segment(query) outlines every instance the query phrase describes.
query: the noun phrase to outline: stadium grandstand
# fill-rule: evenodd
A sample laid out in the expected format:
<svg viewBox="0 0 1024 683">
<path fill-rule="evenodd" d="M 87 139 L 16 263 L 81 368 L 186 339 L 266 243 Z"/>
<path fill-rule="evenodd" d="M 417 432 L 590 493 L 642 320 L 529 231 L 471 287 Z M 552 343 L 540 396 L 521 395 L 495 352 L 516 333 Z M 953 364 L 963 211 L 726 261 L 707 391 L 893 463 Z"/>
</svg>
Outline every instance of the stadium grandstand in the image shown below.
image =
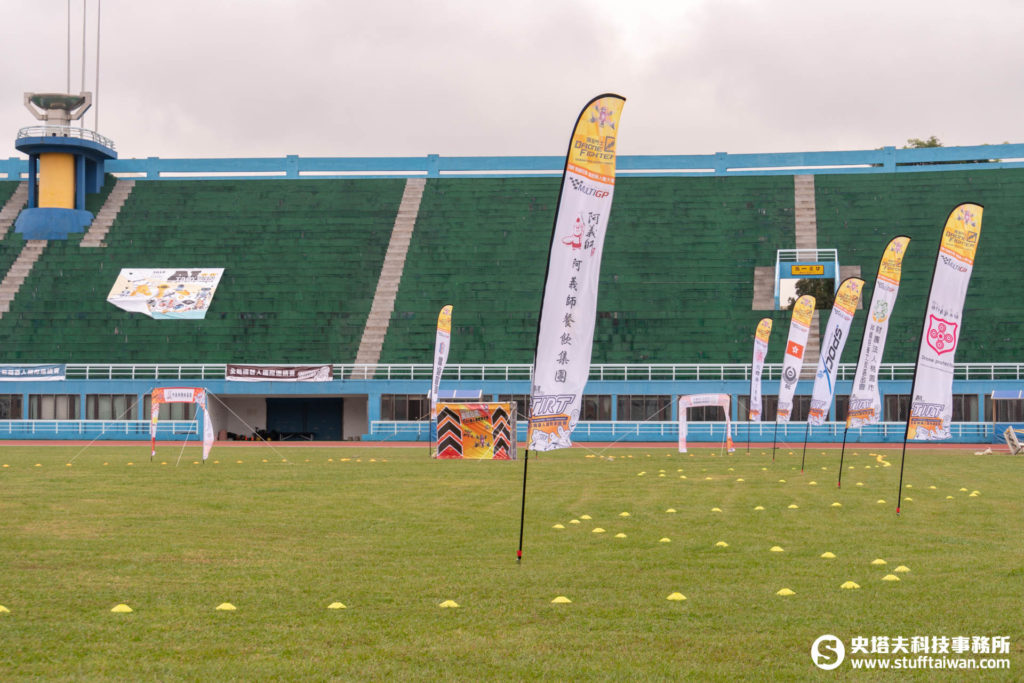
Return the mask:
<svg viewBox="0 0 1024 683">
<path fill-rule="evenodd" d="M 390 440 L 427 439 L 426 404 L 438 310 L 448 303 L 454 307 L 450 357 L 442 388 L 481 390 L 485 397 L 517 399 L 523 419 L 562 158 L 445 158 L 117 159 L 111 145 L 90 188 L 75 200 L 84 224 L 56 235 L 23 216 L 40 210 L 33 145 L 45 142 L 29 134 L 17 146 L 31 158 L 0 161 L 0 356 L 3 367 L 61 366 L 61 382 L 14 375 L 0 387 L 0 438 L 138 438 L 148 432 L 148 394 L 155 386 L 203 386 L 218 399 L 211 407 L 220 436 L 268 431 L 279 438 Z M 764 381 L 767 421 L 771 422 L 789 316 L 782 287 L 786 262 L 824 263 L 827 278 L 858 274 L 872 286 L 883 247 L 896 234 L 912 237 L 883 365 L 884 424 L 850 441 L 900 439 L 926 298 L 942 226 L 951 207 L 965 200 L 985 205 L 984 230 L 966 305 L 955 387 L 955 438 L 967 442 L 991 441 L 1010 422 L 1024 421 L 1023 402 L 988 403 L 992 390 L 1019 387 L 1024 366 L 1015 337 L 1012 248 L 1024 224 L 1024 145 L 992 146 L 796 154 L 621 157 L 602 268 L 592 370 L 582 420 L 573 440 L 674 440 L 677 396 L 708 391 L 731 393 L 735 439 L 745 439 L 752 339 L 758 319 L 768 316 L 776 323 Z M 123 268 L 224 268 L 223 277 L 202 320 L 161 320 L 117 308 L 106 300 Z M 231 381 L 227 365 L 330 365 L 331 382 Z M 841 367 L 830 423 L 813 431 L 811 441 L 839 441 L 863 322 L 858 316 Z M 170 413 L 163 439 L 196 428 L 189 411 Z M 715 439 L 717 415 L 692 415 L 691 434 Z M 804 420 L 813 377 L 804 374 L 793 419 Z M 816 342 L 828 312 L 816 314 L 807 366 L 816 361 Z M 803 436 L 803 424 L 780 436 L 793 441 Z M 769 427 L 755 424 L 752 438 L 763 438 Z"/>
</svg>

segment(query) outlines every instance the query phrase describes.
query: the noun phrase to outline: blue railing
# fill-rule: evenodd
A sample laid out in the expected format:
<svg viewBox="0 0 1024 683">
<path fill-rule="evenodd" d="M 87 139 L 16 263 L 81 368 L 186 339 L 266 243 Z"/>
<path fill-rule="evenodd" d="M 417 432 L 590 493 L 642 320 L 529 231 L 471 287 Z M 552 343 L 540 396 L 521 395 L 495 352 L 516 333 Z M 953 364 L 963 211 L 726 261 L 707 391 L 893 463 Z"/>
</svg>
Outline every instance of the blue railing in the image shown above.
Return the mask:
<svg viewBox="0 0 1024 683">
<path fill-rule="evenodd" d="M 0 420 L 0 440 L 19 439 L 44 440 L 82 440 L 89 439 L 118 440 L 148 440 L 150 436 L 150 420 Z M 197 421 L 162 421 L 157 425 L 157 440 L 181 440 L 202 441 Z"/>
<path fill-rule="evenodd" d="M 564 156 L 472 157 L 431 155 L 410 157 L 305 157 L 291 156 L 268 158 L 173 159 L 154 157 L 106 161 L 105 170 L 116 175 L 149 180 L 259 178 L 416 177 L 468 176 L 475 177 L 545 176 L 561 174 Z M 1024 143 L 914 149 L 882 148 L 873 150 L 748 154 L 648 155 L 625 155 L 618 158 L 618 175 L 623 176 L 695 176 L 920 172 L 1024 167 Z M 27 171 L 27 160 L 13 157 L 0 162 L 0 177 L 19 180 Z"/>
<path fill-rule="evenodd" d="M 670 421 L 648 421 L 644 422 L 579 422 L 572 434 L 573 442 L 662 442 L 674 445 L 678 440 L 678 423 Z M 776 440 L 781 448 L 802 447 L 807 427 L 803 422 L 778 425 L 777 433 L 775 422 L 755 423 L 738 422 L 732 424 L 732 437 L 738 449 L 748 440 L 763 443 Z M 430 437 L 429 422 L 372 421 L 368 441 L 427 441 Z M 905 422 L 883 422 L 869 426 L 850 430 L 847 436 L 847 443 L 902 443 L 906 426 Z M 955 422 L 951 424 L 952 440 L 943 443 L 988 443 L 1001 434 L 991 422 Z M 687 427 L 687 438 L 690 443 L 702 442 L 721 443 L 725 437 L 725 422 L 690 422 Z M 842 442 L 845 422 L 828 422 L 822 425 L 811 427 L 808 433 L 807 443 L 828 443 L 834 445 Z M 526 441 L 527 423 L 521 420 L 517 425 L 517 436 L 520 441 Z"/>
</svg>

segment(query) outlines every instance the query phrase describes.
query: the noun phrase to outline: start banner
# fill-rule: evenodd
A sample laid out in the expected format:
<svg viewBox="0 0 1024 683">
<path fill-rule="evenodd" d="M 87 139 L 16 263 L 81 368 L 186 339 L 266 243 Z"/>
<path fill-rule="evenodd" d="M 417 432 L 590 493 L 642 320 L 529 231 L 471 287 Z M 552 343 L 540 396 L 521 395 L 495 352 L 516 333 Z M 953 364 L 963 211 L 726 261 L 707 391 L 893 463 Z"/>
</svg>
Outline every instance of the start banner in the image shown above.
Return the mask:
<svg viewBox="0 0 1024 683">
<path fill-rule="evenodd" d="M 108 302 L 126 311 L 141 313 L 156 319 L 204 319 L 225 268 L 127 268 L 121 270 L 107 298 Z"/>
</svg>

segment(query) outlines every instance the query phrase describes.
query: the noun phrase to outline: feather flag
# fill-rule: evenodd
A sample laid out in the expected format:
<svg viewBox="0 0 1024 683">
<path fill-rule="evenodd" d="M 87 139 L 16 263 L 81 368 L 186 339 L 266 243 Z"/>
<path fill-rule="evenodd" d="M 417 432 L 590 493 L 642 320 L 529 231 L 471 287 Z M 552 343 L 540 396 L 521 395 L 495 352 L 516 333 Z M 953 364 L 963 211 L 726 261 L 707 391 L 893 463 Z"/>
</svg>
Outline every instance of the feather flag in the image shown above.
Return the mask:
<svg viewBox="0 0 1024 683">
<path fill-rule="evenodd" d="M 816 303 L 812 295 L 802 295 L 794 304 L 788 339 L 784 357 L 782 375 L 780 382 L 776 422 L 788 423 L 792 414 L 794 395 L 803 364 L 805 350 Z"/>
<path fill-rule="evenodd" d="M 749 422 L 760 422 L 762 414 L 762 374 L 773 322 L 771 318 L 764 318 L 758 324 L 755 334 L 753 357 L 751 369 L 751 381 L 749 399 L 748 418 Z"/>
<path fill-rule="evenodd" d="M 860 301 L 864 280 L 857 278 L 847 278 L 841 283 L 836 295 L 826 328 L 818 363 L 807 422 L 812 425 L 821 425 L 829 413 L 835 390 L 835 377 L 839 362 L 849 334 L 849 330 L 857 307 Z"/>
</svg>

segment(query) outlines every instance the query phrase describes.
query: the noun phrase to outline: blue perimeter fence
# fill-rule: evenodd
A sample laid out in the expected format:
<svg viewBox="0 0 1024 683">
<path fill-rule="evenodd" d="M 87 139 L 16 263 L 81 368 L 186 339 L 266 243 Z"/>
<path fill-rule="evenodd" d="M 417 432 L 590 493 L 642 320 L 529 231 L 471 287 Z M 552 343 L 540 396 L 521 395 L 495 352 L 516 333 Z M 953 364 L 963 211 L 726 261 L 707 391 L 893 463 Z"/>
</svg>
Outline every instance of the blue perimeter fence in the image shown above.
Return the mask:
<svg viewBox="0 0 1024 683">
<path fill-rule="evenodd" d="M 122 177 L 150 180 L 370 178 L 379 177 L 483 177 L 559 175 L 566 160 L 561 156 L 475 157 L 430 155 L 407 157 L 302 157 L 178 159 L 151 157 L 136 159 L 116 159 L 105 162 L 105 172 Z M 702 176 L 920 172 L 1024 167 L 1024 143 L 904 149 L 890 146 L 872 150 L 742 154 L 721 153 L 692 155 L 624 155 L 617 158 L 617 175 L 622 176 Z M 16 181 L 27 177 L 28 159 L 12 157 L 0 162 L 0 177 Z"/>
</svg>

